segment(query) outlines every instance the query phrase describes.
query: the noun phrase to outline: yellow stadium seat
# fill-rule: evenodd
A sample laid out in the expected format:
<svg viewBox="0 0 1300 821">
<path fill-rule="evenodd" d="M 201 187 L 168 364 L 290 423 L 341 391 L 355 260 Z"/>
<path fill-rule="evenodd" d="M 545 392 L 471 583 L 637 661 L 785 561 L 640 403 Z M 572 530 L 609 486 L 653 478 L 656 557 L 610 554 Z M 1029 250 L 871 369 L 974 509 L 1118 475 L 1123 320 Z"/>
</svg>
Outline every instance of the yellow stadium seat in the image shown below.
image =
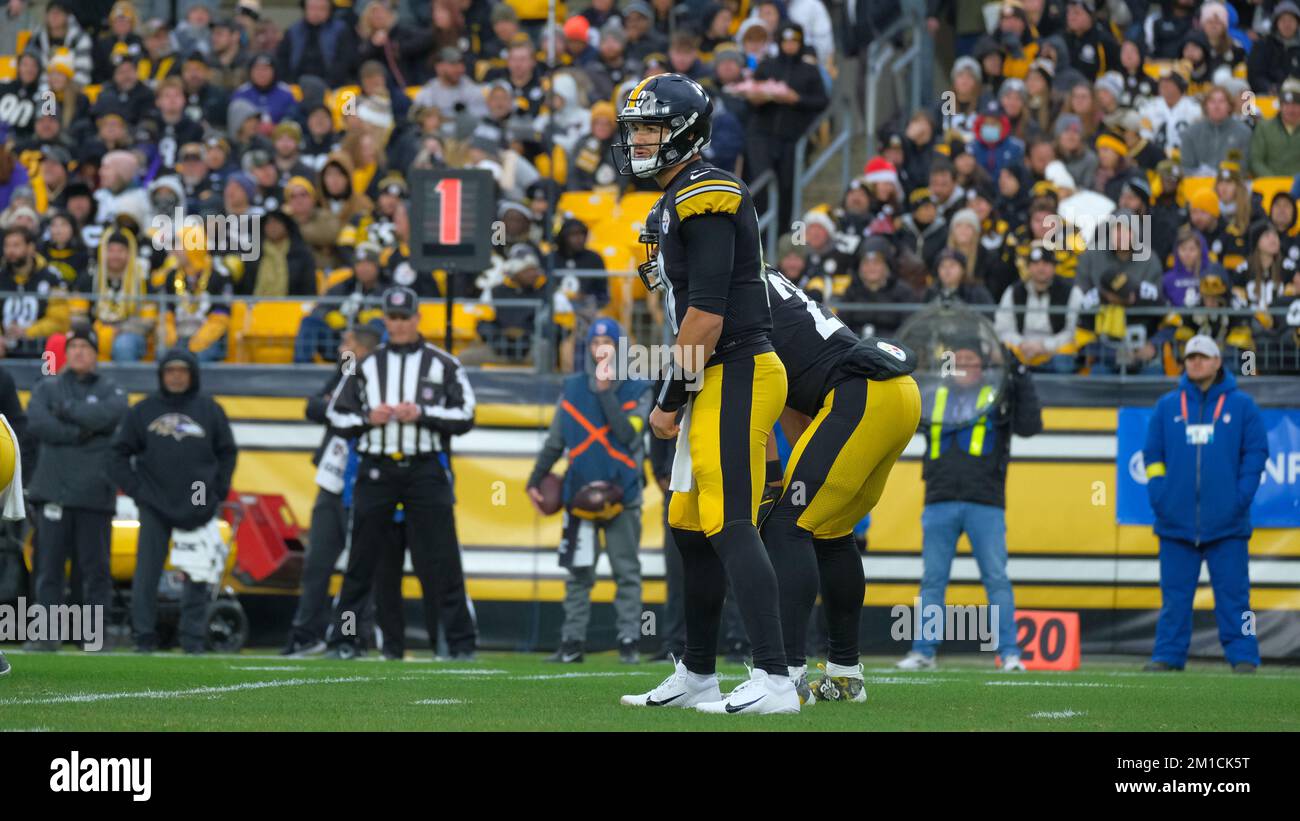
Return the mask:
<svg viewBox="0 0 1300 821">
<path fill-rule="evenodd" d="M 615 213 L 616 201 L 612 194 L 587 191 L 571 191 L 562 193 L 556 207 L 557 213 L 569 215 L 586 223 L 589 227 L 602 220 L 608 219 Z"/>
<path fill-rule="evenodd" d="M 300 322 L 312 309 L 313 303 L 309 301 L 257 302 L 248 309 L 247 329 L 244 335 L 245 347 L 250 361 L 261 364 L 288 363 L 293 362 L 294 342 Z"/>
<path fill-rule="evenodd" d="M 654 192 L 631 191 L 624 194 L 619 202 L 619 210 L 622 220 L 633 227 L 634 232 L 639 233 L 644 218 L 660 197 L 660 193 Z"/>
<path fill-rule="evenodd" d="M 242 300 L 233 300 L 231 306 L 231 313 L 227 339 L 227 353 L 225 361 L 229 363 L 234 363 L 242 361 L 241 357 L 242 351 L 242 340 L 247 320 L 247 304 Z"/>
<path fill-rule="evenodd" d="M 1256 96 L 1256 103 L 1260 111 L 1261 116 L 1266 119 L 1271 119 L 1277 115 L 1279 106 L 1278 98 L 1272 95 Z"/>
<path fill-rule="evenodd" d="M 303 99 L 303 94 L 300 85 L 296 84 L 290 84 L 290 89 L 295 101 L 301 103 Z"/>
<path fill-rule="evenodd" d="M 413 101 L 423 86 L 409 86 L 405 87 L 405 92 L 408 98 Z"/>
<path fill-rule="evenodd" d="M 477 327 L 479 322 L 492 320 L 495 316 L 495 310 L 492 306 L 475 303 L 455 304 L 452 317 L 453 354 L 467 343 L 477 340 Z M 420 317 L 419 330 L 423 337 L 437 345 L 442 346 L 446 338 L 446 306 L 443 301 L 425 302 L 420 305 Z"/>
<path fill-rule="evenodd" d="M 1252 190 L 1262 195 L 1264 212 L 1267 212 L 1275 195 L 1281 191 L 1290 192 L 1295 182 L 1293 177 L 1275 176 L 1277 177 L 1263 177 L 1255 179 L 1252 184 Z"/>
<path fill-rule="evenodd" d="M 1213 190 L 1215 183 L 1215 177 L 1209 176 L 1201 177 L 1187 177 L 1183 179 L 1179 187 L 1178 202 L 1180 206 L 1184 206 L 1197 193 L 1204 190 Z"/>
<path fill-rule="evenodd" d="M 16 76 L 16 57 L 12 55 L 4 55 L 0 57 L 0 82 L 7 82 L 13 80 Z"/>
</svg>

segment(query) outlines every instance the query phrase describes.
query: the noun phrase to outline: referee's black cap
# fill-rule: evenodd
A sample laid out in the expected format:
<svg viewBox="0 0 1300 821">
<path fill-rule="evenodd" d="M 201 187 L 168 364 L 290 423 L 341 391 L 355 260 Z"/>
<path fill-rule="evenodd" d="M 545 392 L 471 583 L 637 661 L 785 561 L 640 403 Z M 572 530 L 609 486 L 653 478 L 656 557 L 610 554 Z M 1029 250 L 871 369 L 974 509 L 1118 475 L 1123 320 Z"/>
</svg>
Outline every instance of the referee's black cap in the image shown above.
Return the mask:
<svg viewBox="0 0 1300 821">
<path fill-rule="evenodd" d="M 414 315 L 418 310 L 418 296 L 411 288 L 400 286 L 394 286 L 385 291 L 383 298 L 383 310 L 386 315 L 394 315 L 406 317 Z"/>
</svg>

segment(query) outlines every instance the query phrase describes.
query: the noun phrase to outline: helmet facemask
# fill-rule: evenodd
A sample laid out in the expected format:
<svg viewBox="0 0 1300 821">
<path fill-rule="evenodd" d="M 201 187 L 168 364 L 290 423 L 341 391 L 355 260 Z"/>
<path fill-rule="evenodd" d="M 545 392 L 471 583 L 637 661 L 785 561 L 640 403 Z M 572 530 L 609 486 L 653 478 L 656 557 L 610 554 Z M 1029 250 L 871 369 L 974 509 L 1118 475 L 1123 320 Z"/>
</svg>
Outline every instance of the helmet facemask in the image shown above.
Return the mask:
<svg viewBox="0 0 1300 821">
<path fill-rule="evenodd" d="M 648 292 L 652 293 L 665 287 L 659 262 L 660 217 L 657 209 L 652 209 L 639 235 L 639 241 L 644 245 L 647 259 L 638 266 L 638 273 Z"/>
<path fill-rule="evenodd" d="M 704 147 L 705 140 L 699 137 L 694 127 L 700 116 L 695 112 L 667 117 L 642 114 L 647 109 L 653 111 L 655 104 L 649 92 L 642 94 L 643 102 L 626 106 L 618 119 L 619 139 L 612 147 L 620 175 L 651 179 L 660 171 L 688 160 Z M 633 124 L 657 125 L 661 127 L 660 141 L 639 143 L 633 139 Z M 654 150 L 648 157 L 638 158 L 635 151 L 640 148 Z"/>
</svg>

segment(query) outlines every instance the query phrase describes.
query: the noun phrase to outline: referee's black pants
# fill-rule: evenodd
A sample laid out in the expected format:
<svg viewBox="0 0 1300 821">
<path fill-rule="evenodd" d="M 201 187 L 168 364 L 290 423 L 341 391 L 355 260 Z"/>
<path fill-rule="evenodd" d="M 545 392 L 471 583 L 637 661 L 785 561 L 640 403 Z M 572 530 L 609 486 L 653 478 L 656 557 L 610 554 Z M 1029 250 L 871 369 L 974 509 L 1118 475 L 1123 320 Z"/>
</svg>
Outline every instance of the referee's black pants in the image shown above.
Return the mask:
<svg viewBox="0 0 1300 821">
<path fill-rule="evenodd" d="M 356 624 L 385 554 L 391 556 L 402 548 L 394 533 L 393 519 L 398 503 L 403 505 L 406 547 L 411 550 L 413 567 L 426 593 L 426 622 L 433 642 L 437 641 L 439 608 L 435 604 L 446 597 L 458 596 L 465 614 L 464 622 L 457 617 L 452 624 L 469 624 L 469 650 L 473 649 L 473 629 L 465 600 L 463 574 L 453 512 L 451 487 L 446 473 L 435 456 L 399 461 L 381 457 L 362 457 L 353 496 L 353 532 L 349 563 L 335 608 L 331 644 L 356 643 Z M 399 632 L 394 635 L 393 609 L 401 606 L 400 593 L 396 603 L 381 590 L 376 592 L 377 618 L 382 630 L 387 622 L 386 651 L 395 638 L 396 649 L 404 645 Z M 448 624 L 448 640 L 454 651 L 459 649 Z"/>
</svg>

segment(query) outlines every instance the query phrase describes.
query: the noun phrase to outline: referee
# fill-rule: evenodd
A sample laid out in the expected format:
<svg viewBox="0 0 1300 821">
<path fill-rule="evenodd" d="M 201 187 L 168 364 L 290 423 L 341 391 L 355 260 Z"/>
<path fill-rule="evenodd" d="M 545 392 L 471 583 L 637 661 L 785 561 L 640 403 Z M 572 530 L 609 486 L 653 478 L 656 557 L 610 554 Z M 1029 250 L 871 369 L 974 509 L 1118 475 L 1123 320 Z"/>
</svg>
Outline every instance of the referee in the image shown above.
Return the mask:
<svg viewBox="0 0 1300 821">
<path fill-rule="evenodd" d="M 475 399 L 465 371 L 455 357 L 420 338 L 417 294 L 411 288 L 396 286 L 385 292 L 382 299 L 388 340 L 360 362 L 339 389 L 327 414 L 330 424 L 346 436 L 356 437 L 359 465 L 353 497 L 353 527 L 348 566 L 334 612 L 334 627 L 329 638 L 331 657 L 346 659 L 360 655 L 356 626 L 386 544 L 390 539 L 397 504 L 403 505 L 407 547 L 411 550 L 412 562 L 423 588 L 464 597 L 464 584 L 453 511 L 453 496 L 446 453 L 450 437 L 467 432 L 473 427 Z M 436 613 L 425 613 L 431 642 L 437 643 Z"/>
</svg>

